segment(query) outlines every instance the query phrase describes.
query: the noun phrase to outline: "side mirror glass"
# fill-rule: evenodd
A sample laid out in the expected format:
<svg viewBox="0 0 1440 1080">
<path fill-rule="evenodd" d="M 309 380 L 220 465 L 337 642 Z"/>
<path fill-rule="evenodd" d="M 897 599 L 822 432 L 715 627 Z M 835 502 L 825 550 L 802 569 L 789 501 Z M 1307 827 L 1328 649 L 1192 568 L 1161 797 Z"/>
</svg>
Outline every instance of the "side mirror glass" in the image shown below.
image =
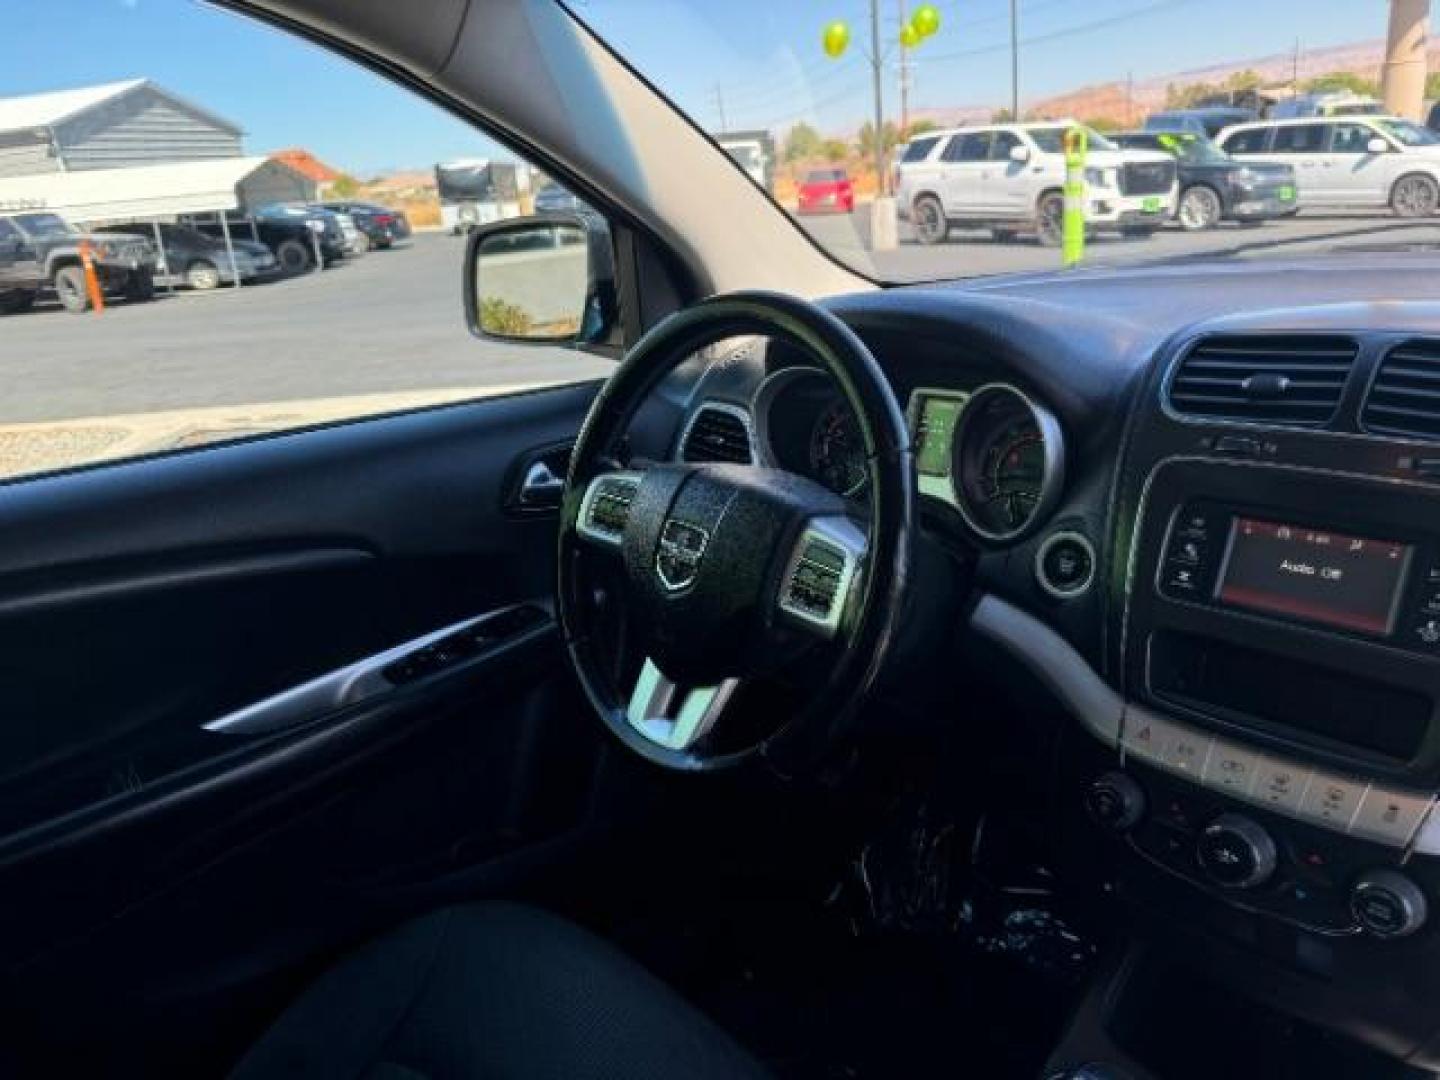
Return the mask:
<svg viewBox="0 0 1440 1080">
<path fill-rule="evenodd" d="M 1009 156 L 1011 161 L 1018 163 L 1025 163 L 1029 161 L 1031 156 L 1030 150 L 1027 146 L 1021 145 L 1010 148 Z"/>
<path fill-rule="evenodd" d="M 501 221 L 477 228 L 469 237 L 463 282 L 467 321 L 473 334 L 483 338 L 542 344 L 600 342 L 609 335 L 615 309 L 613 259 L 609 230 L 596 214 L 547 213 Z"/>
<path fill-rule="evenodd" d="M 1371 138 L 1368 142 L 1366 148 L 1368 154 L 1382 154 L 1389 151 L 1389 144 L 1382 138 L 1377 136 Z"/>
</svg>

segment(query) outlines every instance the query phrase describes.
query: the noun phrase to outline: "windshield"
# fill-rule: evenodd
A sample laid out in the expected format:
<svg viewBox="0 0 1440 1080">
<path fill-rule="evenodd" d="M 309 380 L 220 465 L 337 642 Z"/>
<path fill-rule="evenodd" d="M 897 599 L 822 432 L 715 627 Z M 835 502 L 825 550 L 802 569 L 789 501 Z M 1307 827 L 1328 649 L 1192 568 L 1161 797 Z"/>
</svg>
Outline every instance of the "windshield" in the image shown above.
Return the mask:
<svg viewBox="0 0 1440 1080">
<path fill-rule="evenodd" d="M 1347 172 L 1343 183 L 1324 184 L 1318 149 L 1269 121 L 1310 115 L 1323 124 L 1324 145 L 1349 145 L 1345 119 L 1326 119 L 1320 108 L 1384 108 L 1386 133 L 1406 148 L 1436 146 L 1440 139 L 1416 122 L 1440 89 L 1440 65 L 1431 54 L 1429 78 L 1406 79 L 1408 96 L 1387 97 L 1381 85 L 1390 5 L 1335 0 L 1101 0 L 1089 5 L 1047 0 L 846 0 L 818 4 L 747 0 L 580 0 L 569 9 L 733 159 L 749 184 L 761 188 L 806 236 L 840 263 L 881 282 L 908 282 L 1051 270 L 1214 259 L 1321 259 L 1347 243 L 1440 242 L 1440 216 L 1398 214 L 1392 207 L 1396 177 L 1387 165 Z M 1194 134 L 1165 148 L 1181 165 L 1252 164 L 1244 192 L 1185 202 L 1187 174 L 1156 158 L 1156 143 L 1118 147 L 1112 135 L 1145 131 Z M 847 174 L 854 197 L 840 208 L 805 191 L 833 169 Z M 1078 125 L 1088 132 L 1087 161 L 1066 162 L 1064 133 Z M 1067 171 L 1085 192 L 1068 210 L 1075 228 L 1065 229 Z"/>
<path fill-rule="evenodd" d="M 71 235 L 74 231 L 65 220 L 57 215 L 48 213 L 20 214 L 15 219 L 20 228 L 30 237 L 37 238 L 64 236 Z"/>
<path fill-rule="evenodd" d="M 1394 119 L 1375 120 L 1375 125 L 1406 146 L 1431 146 L 1440 145 L 1440 137 L 1430 129 L 1409 121 Z"/>
</svg>

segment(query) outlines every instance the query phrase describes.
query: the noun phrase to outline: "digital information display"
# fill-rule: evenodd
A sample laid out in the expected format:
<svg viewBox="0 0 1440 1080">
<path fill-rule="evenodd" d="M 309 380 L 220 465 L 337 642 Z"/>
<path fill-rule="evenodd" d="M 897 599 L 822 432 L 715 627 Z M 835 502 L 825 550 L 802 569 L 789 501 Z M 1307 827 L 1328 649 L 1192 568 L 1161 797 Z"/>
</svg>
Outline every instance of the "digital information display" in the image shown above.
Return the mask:
<svg viewBox="0 0 1440 1080">
<path fill-rule="evenodd" d="M 921 401 L 916 432 L 916 468 L 919 475 L 942 478 L 949 477 L 951 470 L 951 450 L 956 423 L 965 403 L 964 397 L 928 396 Z"/>
<path fill-rule="evenodd" d="M 1393 629 L 1413 548 L 1404 543 L 1353 536 L 1321 529 L 1238 516 L 1233 521 L 1227 555 L 1220 574 L 1216 597 L 1222 603 L 1376 636 L 1387 636 Z"/>
</svg>

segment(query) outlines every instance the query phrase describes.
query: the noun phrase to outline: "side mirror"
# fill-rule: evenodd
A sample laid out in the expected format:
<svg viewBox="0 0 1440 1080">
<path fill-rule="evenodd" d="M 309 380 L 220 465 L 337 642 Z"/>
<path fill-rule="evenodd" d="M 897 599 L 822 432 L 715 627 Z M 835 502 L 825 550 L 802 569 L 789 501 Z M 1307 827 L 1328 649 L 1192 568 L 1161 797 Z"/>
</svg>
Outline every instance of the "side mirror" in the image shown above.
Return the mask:
<svg viewBox="0 0 1440 1080">
<path fill-rule="evenodd" d="M 500 221 L 476 228 L 470 235 L 464 268 L 463 293 L 467 322 L 473 335 L 487 339 L 544 344 L 589 344 L 607 339 L 616 311 L 613 250 L 609 231 L 602 218 L 592 213 L 544 213 Z"/>
<path fill-rule="evenodd" d="M 1029 161 L 1031 157 L 1031 152 L 1028 146 L 1021 145 L 1010 148 L 1009 157 L 1012 162 L 1023 164 Z"/>
<path fill-rule="evenodd" d="M 1366 146 L 1367 153 L 1372 154 L 1381 154 L 1386 153 L 1391 149 L 1385 139 L 1375 136 L 1370 139 Z"/>
</svg>

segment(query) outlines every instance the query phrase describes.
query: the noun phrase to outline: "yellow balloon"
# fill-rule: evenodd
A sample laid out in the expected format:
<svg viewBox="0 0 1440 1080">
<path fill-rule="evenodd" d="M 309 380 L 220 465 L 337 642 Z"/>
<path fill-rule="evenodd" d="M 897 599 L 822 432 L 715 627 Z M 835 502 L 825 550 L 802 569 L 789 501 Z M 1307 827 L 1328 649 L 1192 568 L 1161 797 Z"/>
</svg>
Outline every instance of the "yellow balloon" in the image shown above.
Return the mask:
<svg viewBox="0 0 1440 1080">
<path fill-rule="evenodd" d="M 921 38 L 929 37 L 940 29 L 940 14 L 937 8 L 929 3 L 915 9 L 910 23 Z"/>
<path fill-rule="evenodd" d="M 850 30 L 847 23 L 839 20 L 828 24 L 824 29 L 822 36 L 822 46 L 826 55 L 832 58 L 838 58 L 843 54 L 848 46 L 850 38 Z"/>
<path fill-rule="evenodd" d="M 921 36 L 918 30 L 911 24 L 908 23 L 901 27 L 899 38 L 901 46 L 908 49 L 916 47 L 921 42 Z"/>
</svg>

